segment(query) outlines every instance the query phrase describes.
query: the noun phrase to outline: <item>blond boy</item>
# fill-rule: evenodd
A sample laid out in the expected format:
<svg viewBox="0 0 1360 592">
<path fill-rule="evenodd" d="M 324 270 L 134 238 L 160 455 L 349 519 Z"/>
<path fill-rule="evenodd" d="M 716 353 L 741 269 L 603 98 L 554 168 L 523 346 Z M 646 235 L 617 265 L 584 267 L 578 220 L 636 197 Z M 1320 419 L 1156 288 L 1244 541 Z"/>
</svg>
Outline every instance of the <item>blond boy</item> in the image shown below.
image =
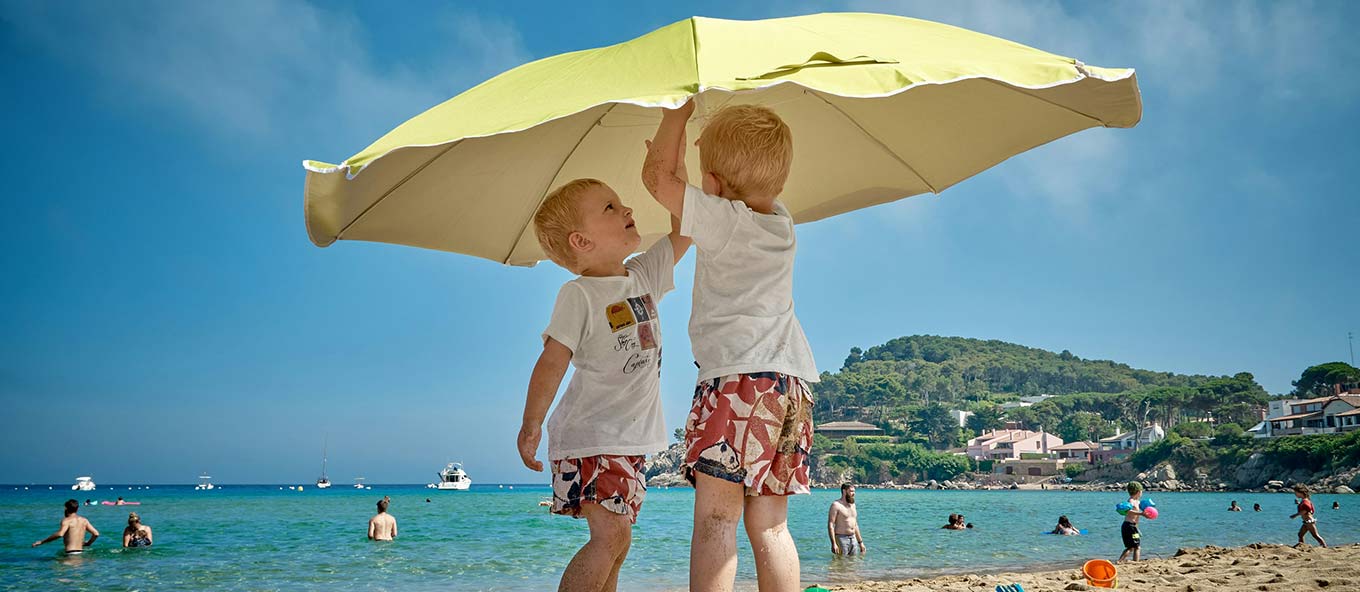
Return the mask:
<svg viewBox="0 0 1360 592">
<path fill-rule="evenodd" d="M 768 108 L 746 105 L 723 108 L 711 118 L 698 141 L 703 176 L 701 188 L 689 185 L 678 169 L 684 127 L 694 108 L 692 101 L 676 110 L 665 110 L 643 168 L 642 180 L 655 199 L 680 220 L 680 234 L 693 238 L 697 253 L 690 335 L 699 371 L 695 399 L 687 421 L 685 471 L 696 487 L 690 570 L 690 590 L 731 590 L 736 572 L 736 526 L 742 519 L 754 553 L 759 588 L 762 592 L 799 590 L 799 559 L 787 526 L 787 495 L 809 492 L 806 459 L 812 436 L 810 385 L 818 376 L 810 348 L 793 310 L 792 275 L 796 242 L 792 217 L 777 199 L 789 174 L 793 141 L 788 126 Z"/>
<path fill-rule="evenodd" d="M 673 286 L 673 267 L 691 243 L 678 235 L 678 220 L 672 220 L 672 232 L 639 256 L 624 261 L 641 243 L 631 212 L 605 183 L 592 179 L 577 179 L 549 194 L 533 219 L 539 244 L 554 262 L 579 276 L 561 287 L 549 324 L 543 334 L 543 349 L 531 376 L 522 424 L 517 443 L 524 465 L 539 472 L 544 466 L 535 456 L 542 434 L 542 426 L 569 363 L 576 370 L 547 425 L 553 492 L 552 512 L 588 520 L 590 538 L 566 567 L 558 590 L 613 591 L 617 586 L 618 574 L 631 543 L 631 525 L 635 523 L 646 493 L 643 471 L 644 455 L 667 448 L 659 390 L 661 335 L 656 305 Z"/>
</svg>

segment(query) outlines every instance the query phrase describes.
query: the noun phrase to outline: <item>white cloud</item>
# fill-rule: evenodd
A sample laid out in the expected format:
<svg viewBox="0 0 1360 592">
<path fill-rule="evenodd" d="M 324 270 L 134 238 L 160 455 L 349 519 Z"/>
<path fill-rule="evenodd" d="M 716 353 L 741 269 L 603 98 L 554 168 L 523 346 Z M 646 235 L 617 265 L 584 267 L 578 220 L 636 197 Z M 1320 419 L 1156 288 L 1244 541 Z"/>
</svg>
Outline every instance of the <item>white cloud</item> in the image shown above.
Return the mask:
<svg viewBox="0 0 1360 592">
<path fill-rule="evenodd" d="M 228 139 L 265 145 L 298 136 L 337 138 L 350 142 L 369 141 L 401 121 L 432 106 L 485 77 L 524 62 L 529 57 L 517 32 L 507 23 L 462 12 L 434 16 L 446 20 L 447 46 L 426 64 L 376 63 L 365 43 L 365 27 L 353 15 L 321 8 L 302 0 L 259 0 L 245 3 L 159 2 L 139 4 L 135 11 L 114 3 L 87 3 L 76 8 L 60 3 L 7 3 L 3 16 L 21 36 L 77 67 L 96 73 L 104 92 L 124 98 L 130 96 L 170 108 Z M 345 146 L 342 150 L 355 151 L 362 145 Z"/>
</svg>

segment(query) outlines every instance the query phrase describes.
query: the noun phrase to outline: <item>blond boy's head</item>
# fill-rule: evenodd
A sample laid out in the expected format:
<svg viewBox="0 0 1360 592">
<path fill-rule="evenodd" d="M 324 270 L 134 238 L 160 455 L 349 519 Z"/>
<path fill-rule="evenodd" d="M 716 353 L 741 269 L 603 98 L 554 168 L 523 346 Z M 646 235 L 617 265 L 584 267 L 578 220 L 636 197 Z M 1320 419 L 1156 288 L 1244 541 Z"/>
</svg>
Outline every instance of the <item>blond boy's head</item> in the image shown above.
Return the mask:
<svg viewBox="0 0 1360 592">
<path fill-rule="evenodd" d="M 706 179 L 710 175 L 716 177 L 718 191 L 712 192 L 729 199 L 774 198 L 781 193 L 789 173 L 792 156 L 792 137 L 790 129 L 777 114 L 765 107 L 753 105 L 735 105 L 723 108 L 710 119 L 698 141 L 701 167 Z"/>
<path fill-rule="evenodd" d="M 605 186 L 604 182 L 590 178 L 584 178 L 572 181 L 555 190 L 548 195 L 533 218 L 536 238 L 544 251 L 553 262 L 566 269 L 575 272 L 578 268 L 577 254 L 570 244 L 570 235 L 582 228 L 583 216 L 579 204 L 580 198 L 592 188 Z"/>
</svg>

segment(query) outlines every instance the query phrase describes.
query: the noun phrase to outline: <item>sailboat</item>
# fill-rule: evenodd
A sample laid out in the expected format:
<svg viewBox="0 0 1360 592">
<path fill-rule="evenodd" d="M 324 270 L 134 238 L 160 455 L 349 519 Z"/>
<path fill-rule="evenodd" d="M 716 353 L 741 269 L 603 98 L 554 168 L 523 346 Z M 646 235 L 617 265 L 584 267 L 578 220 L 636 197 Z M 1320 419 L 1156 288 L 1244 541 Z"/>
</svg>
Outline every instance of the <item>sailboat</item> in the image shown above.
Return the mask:
<svg viewBox="0 0 1360 592">
<path fill-rule="evenodd" d="M 320 478 L 316 482 L 316 486 L 320 489 L 326 489 L 331 487 L 331 483 L 326 474 L 328 440 L 323 443 L 323 464 Z"/>
</svg>

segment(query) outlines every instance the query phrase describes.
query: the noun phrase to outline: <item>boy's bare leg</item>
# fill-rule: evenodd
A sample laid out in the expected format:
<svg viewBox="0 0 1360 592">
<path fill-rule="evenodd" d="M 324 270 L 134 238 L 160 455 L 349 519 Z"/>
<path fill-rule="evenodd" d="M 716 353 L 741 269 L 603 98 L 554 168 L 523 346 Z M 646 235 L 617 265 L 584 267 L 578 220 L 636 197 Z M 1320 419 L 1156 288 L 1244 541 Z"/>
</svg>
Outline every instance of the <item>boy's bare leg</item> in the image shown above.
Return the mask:
<svg viewBox="0 0 1360 592">
<path fill-rule="evenodd" d="M 745 496 L 744 524 L 754 553 L 759 592 L 784 592 L 800 590 L 800 563 L 795 544 L 787 527 L 787 496 Z"/>
<path fill-rule="evenodd" d="M 562 592 L 587 592 L 612 591 L 617 582 L 617 575 L 631 542 L 631 526 L 629 517 L 611 512 L 594 503 L 582 505 L 582 511 L 589 525 L 590 539 L 573 558 L 564 571 L 558 590 Z"/>
<path fill-rule="evenodd" d="M 736 531 L 743 509 L 744 485 L 696 472 L 694 524 L 691 542 L 690 585 L 691 592 L 730 592 L 733 587 L 737 568 Z"/>
<path fill-rule="evenodd" d="M 1130 549 L 1126 548 L 1121 554 L 1117 560 L 1117 563 L 1123 563 L 1127 557 L 1130 553 Z"/>
</svg>

